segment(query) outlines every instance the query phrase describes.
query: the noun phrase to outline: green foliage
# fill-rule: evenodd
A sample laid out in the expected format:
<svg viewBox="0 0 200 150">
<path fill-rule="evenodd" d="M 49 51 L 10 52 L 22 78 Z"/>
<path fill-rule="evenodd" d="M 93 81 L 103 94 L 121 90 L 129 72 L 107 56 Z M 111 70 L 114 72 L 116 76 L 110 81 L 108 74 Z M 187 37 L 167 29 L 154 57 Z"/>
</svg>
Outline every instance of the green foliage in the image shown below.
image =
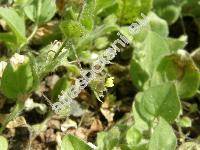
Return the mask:
<svg viewBox="0 0 200 150">
<path fill-rule="evenodd" d="M 186 0 L 186 1 L 183 6 L 183 14 L 186 15 L 191 15 L 198 18 L 200 17 L 199 10 L 199 0 L 191 0 L 193 1 L 189 0 Z"/>
<path fill-rule="evenodd" d="M 181 117 L 178 123 L 181 127 L 191 127 L 192 126 L 192 122 L 190 118 L 188 117 L 183 117 L 182 119 Z"/>
<path fill-rule="evenodd" d="M 92 148 L 83 141 L 72 135 L 67 135 L 63 137 L 61 145 L 61 150 L 67 150 L 65 149 L 72 150 L 80 150 L 78 149 L 85 150 L 92 150 Z"/>
<path fill-rule="evenodd" d="M 111 47 L 113 41 L 119 38 L 116 34 L 118 31 L 125 35 L 130 43 L 127 47 L 123 47 L 114 61 L 114 65 L 105 66 L 105 69 L 99 74 L 97 79 L 89 84 L 89 88 L 81 94 L 81 99 L 85 97 L 90 100 L 84 100 L 83 104 L 90 106 L 101 106 L 96 102 L 91 102 L 95 94 L 99 97 L 106 88 L 117 84 L 116 88 L 112 89 L 117 91 L 112 93 L 117 99 L 111 103 L 116 106 L 117 111 L 122 111 L 117 108 L 127 102 L 124 99 L 134 99 L 132 109 L 133 118 L 126 124 L 117 123 L 113 126 L 118 115 L 114 116 L 114 122 L 109 122 L 107 127 L 104 123 L 106 131 L 98 132 L 96 142 L 98 150 L 174 150 L 177 146 L 177 141 L 182 142 L 183 139 L 187 139 L 180 130 L 176 136 L 173 130 L 192 127 L 192 119 L 187 116 L 190 113 L 194 113 L 198 112 L 198 106 L 195 102 L 199 99 L 200 81 L 200 52 L 199 48 L 192 52 L 191 54 L 185 50 L 189 37 L 183 35 L 178 38 L 172 38 L 169 29 L 180 17 L 187 15 L 193 16 L 197 25 L 199 17 L 199 0 L 135 0 L 69 0 L 65 1 L 59 0 L 10 0 L 6 4 L 10 7 L 0 7 L 0 27 L 1 25 L 0 41 L 5 43 L 6 47 L 1 53 L 3 56 L 1 60 L 7 61 L 7 66 L 0 65 L 0 88 L 5 100 L 8 98 L 12 99 L 11 103 L 16 103 L 9 116 L 3 121 L 0 133 L 4 130 L 8 122 L 17 116 L 19 112 L 23 110 L 25 101 L 50 74 L 57 74 L 60 78 L 50 91 L 46 91 L 52 102 L 57 101 L 61 91 L 67 89 L 71 83 L 71 81 L 80 76 L 81 69 L 76 66 L 81 65 L 85 68 L 89 69 L 94 61 L 107 47 Z M 65 135 L 60 146 L 61 150 L 88 150 L 92 149 L 87 143 L 72 135 Z M 129 30 L 129 25 L 142 18 L 141 13 L 145 14 L 148 18 L 147 25 L 141 28 L 139 33 L 132 35 Z M 121 92 L 121 81 L 125 78 L 129 78 L 128 70 L 135 89 L 129 89 L 134 92 L 126 97 L 120 94 Z M 59 113 L 59 117 L 64 118 L 70 113 L 74 114 L 82 110 L 76 101 L 77 106 L 73 105 L 74 109 L 72 113 L 70 106 L 63 108 Z M 7 141 L 4 137 L 0 136 L 0 149 L 7 149 L 8 145 Z M 109 103 L 106 112 L 116 112 Z M 39 123 L 34 130 L 39 131 L 37 132 L 46 130 L 46 124 L 41 131 Z M 106 77 L 100 76 L 105 72 L 111 76 L 106 82 Z M 124 52 L 130 60 L 123 59 Z M 190 104 L 190 100 L 194 97 L 197 99 Z M 16 51 L 24 55 L 16 54 L 10 58 Z M 119 66 L 116 70 L 111 68 L 115 65 Z M 90 96 L 84 93 L 96 93 Z M 7 1 L 0 1 L 4 6 Z M 52 41 L 52 39 L 56 39 L 61 42 Z M 117 79 L 113 83 L 113 77 Z M 185 113 L 189 108 L 189 113 Z M 124 69 L 127 72 L 120 71 Z M 52 113 L 48 112 L 50 117 Z M 105 98 L 105 102 L 102 106 L 107 102 Z M 136 95 L 135 98 L 131 95 Z"/>
<path fill-rule="evenodd" d="M 133 127 L 132 127 L 128 129 L 126 136 L 127 143 L 130 145 L 134 145 L 133 146 L 138 144 L 141 140 L 142 139 L 142 135 L 141 135 L 140 131 Z"/>
<path fill-rule="evenodd" d="M 154 0 L 154 8 L 156 9 L 156 13 L 161 17 L 166 20 L 169 24 L 173 24 L 179 17 L 181 12 L 181 6 L 184 4 L 185 0 L 161 0 L 163 1 L 158 0 Z"/>
<path fill-rule="evenodd" d="M 198 90 L 200 83 L 199 73 L 199 69 L 197 68 L 192 60 L 189 55 L 184 51 L 179 51 L 179 53 L 178 54 L 174 54 L 167 56 L 164 58 L 163 59 L 158 67 L 152 82 L 157 83 L 155 84 L 161 83 L 160 81 L 164 82 L 171 81 L 175 81 L 177 86 L 178 93 L 181 98 L 188 98 L 194 96 Z"/>
<path fill-rule="evenodd" d="M 137 86 L 138 88 L 142 89 L 147 87 L 149 86 L 144 84 L 148 83 L 146 84 L 152 84 L 146 82 L 148 76 L 151 80 L 151 78 L 154 72 L 161 60 L 163 56 L 169 53 L 170 53 L 169 47 L 164 39 L 156 33 L 154 32 L 149 32 L 144 42 L 143 43 L 143 48 L 142 46 L 140 50 L 139 48 L 137 55 L 139 56 L 135 56 L 135 60 L 132 61 L 131 70 L 131 76 L 133 80 L 133 81 Z"/>
<path fill-rule="evenodd" d="M 56 11 L 56 8 L 55 1 L 49 0 L 32 0 L 32 2 L 28 5 L 24 7 L 24 11 L 27 17 L 34 22 L 36 22 L 38 24 L 42 24 L 48 22 L 54 15 Z"/>
<path fill-rule="evenodd" d="M 156 126 L 154 131 L 150 139 L 149 146 L 149 150 L 161 149 L 166 150 L 174 150 L 176 149 L 176 145 L 177 143 L 175 133 L 174 135 L 173 130 L 169 124 L 161 117 L 160 119 L 159 117 L 159 121 L 157 126 Z"/>
<path fill-rule="evenodd" d="M 123 24 L 130 24 L 136 20 L 141 13 L 146 14 L 150 11 L 152 7 L 152 2 L 154 1 L 150 0 L 117 0 L 117 1 L 119 4 L 119 10 L 117 14 L 119 18 L 119 22 Z"/>
<path fill-rule="evenodd" d="M 151 87 L 143 92 L 143 94 L 140 101 L 138 102 L 137 100 L 136 104 L 136 108 L 139 113 L 144 119 L 148 121 L 150 120 L 151 121 L 159 117 L 161 117 L 163 118 L 170 123 L 171 123 L 176 119 L 180 112 L 180 103 L 176 90 L 175 85 L 172 83 L 165 83 L 165 84 L 153 87 Z"/>
<path fill-rule="evenodd" d="M 12 8 L 4 8 L 0 7 L 0 17 L 2 17 L 6 22 L 12 31 L 15 35 L 15 45 L 16 43 L 18 47 L 19 46 L 26 41 L 25 32 L 25 23 L 23 17 L 19 16 L 16 11 Z M 6 40 L 11 38 L 13 40 L 14 40 L 12 36 L 8 36 L 8 33 L 7 36 Z M 5 36 L 3 37 L 5 38 Z M 5 41 L 5 39 L 3 40 Z M 9 41 L 11 40 L 7 40 Z"/>
<path fill-rule="evenodd" d="M 32 90 L 34 86 L 33 86 L 36 79 L 33 78 L 36 77 L 32 74 L 34 74 L 30 64 L 29 59 L 28 57 L 23 58 L 25 59 L 23 63 L 20 63 L 12 62 L 7 65 L 4 71 L 1 82 L 1 89 L 2 91 L 7 97 L 15 99 L 19 97 L 20 96 L 24 96 L 22 95 L 26 94 Z"/>
<path fill-rule="evenodd" d="M 0 149 L 3 150 L 8 150 L 8 142 L 6 138 L 2 136 L 0 136 Z"/>
<path fill-rule="evenodd" d="M 96 0 L 86 0 L 83 6 L 82 11 L 80 18 L 79 18 L 82 24 L 86 29 L 91 30 L 93 29 L 94 25 L 94 20 L 95 10 Z"/>
<path fill-rule="evenodd" d="M 98 133 L 97 141 L 98 149 L 105 150 L 113 150 L 118 148 L 122 148 L 124 147 L 123 143 L 125 143 L 125 140 L 126 136 L 125 138 L 127 127 L 128 126 L 119 125 L 114 127 L 110 130 L 105 132 Z M 133 141 L 130 141 L 129 136 L 131 135 L 127 135 L 127 138 L 129 142 L 131 142 Z M 129 149 L 126 146 L 127 150 Z M 129 132 L 131 132 L 130 130 Z"/>
<path fill-rule="evenodd" d="M 84 26 L 83 26 L 77 21 L 69 20 L 71 21 L 63 21 L 60 25 L 62 31 L 65 35 L 66 37 L 77 38 L 78 38 L 84 35 L 85 34 L 85 30 Z"/>
<path fill-rule="evenodd" d="M 63 77 L 59 79 L 56 83 L 52 91 L 52 98 L 54 101 L 58 99 L 58 95 L 60 94 L 62 90 L 66 90 L 68 86 L 68 78 L 67 77 Z"/>
</svg>

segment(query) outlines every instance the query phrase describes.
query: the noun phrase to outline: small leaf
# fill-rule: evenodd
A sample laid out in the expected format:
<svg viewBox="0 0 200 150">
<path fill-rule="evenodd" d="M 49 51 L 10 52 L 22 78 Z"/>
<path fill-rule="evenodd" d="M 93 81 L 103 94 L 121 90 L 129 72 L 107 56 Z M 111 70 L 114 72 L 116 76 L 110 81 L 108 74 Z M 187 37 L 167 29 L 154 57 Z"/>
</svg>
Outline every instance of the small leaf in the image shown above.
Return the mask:
<svg viewBox="0 0 200 150">
<path fill-rule="evenodd" d="M 60 78 L 56 83 L 52 91 L 52 98 L 55 102 L 58 98 L 59 93 L 60 94 L 62 90 L 66 90 L 68 86 L 67 77 L 63 76 L 65 77 Z"/>
<path fill-rule="evenodd" d="M 167 42 L 171 51 L 174 52 L 176 52 L 180 49 L 184 49 L 185 45 L 186 47 L 187 41 L 187 36 L 181 36 L 181 37 L 177 39 L 173 38 L 167 38 Z"/>
<path fill-rule="evenodd" d="M 192 122 L 190 118 L 188 117 L 183 117 L 182 119 L 181 117 L 178 123 L 181 127 L 191 127 L 192 126 Z"/>
<path fill-rule="evenodd" d="M 180 112 L 180 102 L 177 93 L 175 85 L 172 83 L 165 83 L 165 84 L 152 87 L 145 91 L 143 93 L 141 101 L 136 103 L 136 108 L 142 117 L 143 117 L 147 120 L 151 120 L 155 118 L 162 117 L 170 123 L 174 121 L 176 119 Z"/>
<path fill-rule="evenodd" d="M 84 26 L 81 25 L 78 21 L 68 20 L 69 21 L 65 21 L 61 22 L 60 26 L 61 30 L 64 34 L 66 37 L 74 38 L 78 38 L 84 35 L 86 31 L 84 27 Z"/>
<path fill-rule="evenodd" d="M 115 0 L 96 0 L 96 4 L 97 2 L 96 7 L 96 13 L 98 14 L 102 13 L 105 9 L 110 7 L 111 6 L 115 4 Z"/>
<path fill-rule="evenodd" d="M 149 149 L 147 150 L 175 150 L 177 142 L 176 140 L 176 136 L 175 136 L 171 127 L 163 118 L 159 118 L 159 122 L 152 135 L 149 143 Z"/>
<path fill-rule="evenodd" d="M 128 129 L 126 136 L 127 143 L 132 146 L 135 145 L 136 145 L 141 141 L 142 135 L 140 132 L 140 131 L 133 127 L 129 128 L 131 129 Z"/>
<path fill-rule="evenodd" d="M 120 3 L 119 4 L 119 10 L 117 14 L 118 14 L 119 22 L 123 24 L 130 24 L 136 20 L 141 13 L 146 14 L 149 12 L 152 7 L 152 0 L 120 0 L 116 2 Z"/>
<path fill-rule="evenodd" d="M 0 136 L 0 149 L 3 150 L 8 150 L 8 142 L 6 138 L 2 136 Z"/>
<path fill-rule="evenodd" d="M 181 11 L 181 6 L 183 5 L 183 1 L 184 1 L 186 0 L 182 0 L 178 2 L 171 0 L 161 0 L 163 1 L 158 0 L 154 0 L 154 7 L 157 14 L 168 22 L 170 24 L 174 24 L 172 23 L 176 22 L 180 15 Z"/>
<path fill-rule="evenodd" d="M 126 129 L 127 131 L 127 126 L 121 126 L 123 125 L 119 126 L 121 125 L 117 126 L 116 126 L 109 130 L 110 131 L 102 132 L 98 133 L 97 137 L 97 141 L 98 149 L 103 150 L 113 150 L 118 147 L 120 147 L 120 142 L 121 144 L 124 139 L 125 139 Z"/>
<path fill-rule="evenodd" d="M 149 78 L 147 72 L 146 74 L 145 70 L 142 69 L 138 62 L 137 63 L 135 59 L 133 59 L 131 63 L 130 72 L 132 80 L 136 87 L 141 90 L 144 85 L 148 79 Z"/>
<path fill-rule="evenodd" d="M 95 5 L 96 1 L 94 0 L 85 0 L 84 2 L 80 19 L 81 22 L 84 27 L 89 30 L 92 30 L 94 26 L 94 21 L 95 9 Z"/>
<path fill-rule="evenodd" d="M 11 61 L 6 67 L 3 73 L 3 74 L 1 82 L 1 89 L 4 95 L 5 94 L 7 97 L 12 98 L 16 98 L 19 96 L 21 96 L 26 93 L 31 91 L 33 87 L 34 83 L 34 78 L 32 70 L 28 57 L 22 55 L 16 54 L 9 60 Z"/>
<path fill-rule="evenodd" d="M 65 137 L 64 135 L 61 145 L 61 150 L 80 150 L 78 149 L 83 150 L 92 150 L 92 148 L 83 141 L 72 135 L 66 135 Z"/>
<path fill-rule="evenodd" d="M 19 45 L 26 41 L 25 32 L 25 23 L 23 18 L 18 15 L 14 9 L 10 8 L 6 8 L 0 7 L 0 17 L 2 17 L 6 22 L 11 29 L 15 34 L 17 39 L 17 42 Z"/>
<path fill-rule="evenodd" d="M 95 46 L 97 49 L 101 49 L 106 48 L 106 47 L 109 43 L 108 38 L 106 37 L 101 37 L 95 40 Z"/>
<path fill-rule="evenodd" d="M 155 32 L 161 36 L 163 37 L 167 37 L 169 33 L 169 30 L 167 22 L 163 19 L 158 16 L 154 13 L 150 12 L 148 18 L 149 16 L 149 22 L 151 30 Z"/>
</svg>

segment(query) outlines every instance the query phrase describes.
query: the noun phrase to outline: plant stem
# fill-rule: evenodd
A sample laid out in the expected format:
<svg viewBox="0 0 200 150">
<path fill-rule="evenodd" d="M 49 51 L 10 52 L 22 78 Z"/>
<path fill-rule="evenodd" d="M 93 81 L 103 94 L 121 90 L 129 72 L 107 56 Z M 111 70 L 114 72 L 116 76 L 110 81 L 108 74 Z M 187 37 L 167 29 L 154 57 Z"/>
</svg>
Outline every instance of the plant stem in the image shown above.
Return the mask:
<svg viewBox="0 0 200 150">
<path fill-rule="evenodd" d="M 33 30 L 33 31 L 29 37 L 28 37 L 26 42 L 20 45 L 20 47 L 18 53 L 19 53 L 24 46 L 29 43 L 32 38 L 33 38 L 38 28 L 38 24 L 36 24 Z"/>
<path fill-rule="evenodd" d="M 32 39 L 36 32 L 38 28 L 38 27 L 37 23 L 34 28 L 32 33 L 31 34 L 28 38 L 27 40 L 28 42 Z"/>
</svg>

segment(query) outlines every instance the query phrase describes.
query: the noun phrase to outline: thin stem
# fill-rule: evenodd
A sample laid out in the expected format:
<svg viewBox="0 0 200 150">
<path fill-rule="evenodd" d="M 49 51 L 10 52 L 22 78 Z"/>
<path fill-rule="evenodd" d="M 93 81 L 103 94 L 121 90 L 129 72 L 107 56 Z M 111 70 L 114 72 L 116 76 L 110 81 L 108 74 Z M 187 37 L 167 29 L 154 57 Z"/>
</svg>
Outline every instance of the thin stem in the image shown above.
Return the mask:
<svg viewBox="0 0 200 150">
<path fill-rule="evenodd" d="M 34 28 L 32 33 L 31 34 L 28 38 L 27 41 L 29 42 L 34 36 L 38 28 L 38 27 L 37 23 Z"/>
<path fill-rule="evenodd" d="M 20 45 L 20 47 L 18 53 L 19 53 L 24 46 L 29 43 L 32 38 L 33 38 L 38 28 L 38 24 L 36 24 L 33 30 L 33 31 L 29 37 L 28 37 L 26 42 Z"/>
<path fill-rule="evenodd" d="M 81 64 L 80 60 L 76 51 L 74 45 L 72 45 L 72 49 L 77 60 L 77 62 L 81 70 L 83 70 Z"/>
</svg>

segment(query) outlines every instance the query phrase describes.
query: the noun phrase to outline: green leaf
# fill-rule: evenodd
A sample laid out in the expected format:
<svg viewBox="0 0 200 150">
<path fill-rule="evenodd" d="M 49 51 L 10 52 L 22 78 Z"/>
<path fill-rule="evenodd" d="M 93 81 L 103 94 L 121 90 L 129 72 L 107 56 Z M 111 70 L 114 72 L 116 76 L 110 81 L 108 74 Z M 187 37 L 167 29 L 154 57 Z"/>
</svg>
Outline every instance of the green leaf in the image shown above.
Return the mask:
<svg viewBox="0 0 200 150">
<path fill-rule="evenodd" d="M 162 117 L 170 123 L 172 123 L 177 117 L 180 113 L 181 108 L 179 99 L 177 93 L 175 85 L 172 83 L 164 83 L 166 84 L 155 86 L 156 87 L 151 87 L 147 90 L 144 91 L 140 102 L 136 102 L 136 108 L 139 113 L 142 117 L 148 121 L 148 120 L 152 120 L 161 116 Z"/>
<path fill-rule="evenodd" d="M 137 131 L 136 127 L 135 129 L 133 125 L 130 129 L 128 129 L 126 136 L 127 143 L 132 146 L 132 145 L 136 145 L 141 141 L 142 135 L 138 129 Z"/>
<path fill-rule="evenodd" d="M 180 118 L 178 122 L 178 126 L 179 125 L 182 127 L 191 127 L 192 125 L 192 120 L 188 117 L 185 116 L 185 117 Z"/>
<path fill-rule="evenodd" d="M 15 43 L 16 41 L 16 40 L 15 36 L 11 33 L 0 33 L 0 41 L 2 41 L 8 43 Z"/>
<path fill-rule="evenodd" d="M 178 94 L 179 94 L 181 98 L 189 98 L 195 95 L 198 90 L 200 83 L 200 78 L 199 74 L 200 72 L 199 70 L 194 63 L 190 56 L 186 51 L 180 50 L 179 50 L 177 54 L 174 54 L 167 56 L 164 58 L 163 59 L 158 67 L 156 72 L 152 80 L 152 84 L 156 85 L 157 84 L 163 83 L 169 81 L 175 81 L 177 88 Z"/>
<path fill-rule="evenodd" d="M 58 98 L 58 96 L 61 92 L 63 90 L 67 89 L 68 85 L 68 81 L 67 83 L 68 79 L 67 81 L 68 78 L 64 76 L 65 77 L 60 78 L 56 83 L 52 91 L 52 98 L 55 102 Z"/>
<path fill-rule="evenodd" d="M 106 48 L 106 47 L 109 43 L 108 38 L 106 37 L 99 37 L 101 38 L 97 38 L 95 41 L 95 46 L 97 49 L 101 49 Z"/>
<path fill-rule="evenodd" d="M 69 20 L 67 21 L 65 21 L 61 22 L 60 26 L 61 30 L 64 34 L 66 37 L 75 38 L 79 38 L 85 34 L 86 32 L 86 31 L 83 25 L 80 25 L 82 24 L 77 21 Z"/>
<path fill-rule="evenodd" d="M 159 118 L 159 122 L 152 135 L 150 139 L 149 145 L 149 149 L 147 150 L 175 150 L 176 146 L 177 143 L 175 134 L 173 133 L 173 129 L 171 127 L 163 118 Z"/>
<path fill-rule="evenodd" d="M 141 102 L 143 95 L 142 91 L 141 93 L 140 91 L 135 97 L 134 102 L 132 107 L 132 111 L 134 118 L 135 123 L 134 121 L 134 127 L 140 131 L 141 132 L 147 131 L 149 128 L 148 122 L 145 121 L 140 114 L 136 108 L 136 105 Z"/>
<path fill-rule="evenodd" d="M 180 49 L 184 49 L 185 45 L 186 47 L 187 41 L 187 37 L 185 36 L 181 36 L 181 37 L 177 39 L 173 38 L 167 38 L 167 42 L 171 51 L 174 52 L 176 52 Z"/>
<path fill-rule="evenodd" d="M 83 141 L 72 135 L 66 135 L 65 137 L 64 135 L 61 145 L 61 150 L 80 150 L 78 149 L 83 150 L 91 150 L 93 149 L 89 146 Z"/>
<path fill-rule="evenodd" d="M 0 7 L 0 17 L 2 17 L 6 22 L 16 36 L 17 42 L 18 46 L 19 45 L 25 42 L 26 41 L 25 32 L 25 26 L 24 19 L 18 15 L 14 9 L 12 8 L 6 8 Z"/>
<path fill-rule="evenodd" d="M 49 0 L 33 0 L 30 4 L 25 7 L 24 6 L 24 11 L 27 17 L 34 22 L 39 23 L 37 24 L 42 24 L 47 22 L 55 15 L 56 11 L 56 6 L 55 1 Z"/>
<path fill-rule="evenodd" d="M 97 141 L 98 149 L 105 150 L 114 150 L 116 148 L 121 146 L 120 142 L 121 143 L 125 143 L 125 137 L 127 128 L 128 127 L 123 125 L 119 125 L 114 127 L 108 131 L 104 132 L 101 132 L 97 134 Z"/>
<path fill-rule="evenodd" d="M 143 58 L 141 62 L 143 64 L 141 64 L 150 75 L 153 73 L 157 66 L 160 62 L 163 56 L 164 56 L 170 52 L 167 44 L 165 40 L 156 33 L 154 32 L 149 32 L 146 39 L 143 44 L 144 44 L 144 47 L 142 51 L 145 56 Z"/>
<path fill-rule="evenodd" d="M 108 34 L 112 32 L 116 31 L 120 28 L 115 24 L 112 24 L 106 23 L 102 25 L 97 27 L 96 29 L 91 32 L 90 32 L 87 34 L 86 34 L 78 40 L 77 47 L 78 50 L 79 48 L 82 52 L 83 49 L 86 49 L 90 47 L 94 39 L 95 41 L 97 38 L 106 34 Z"/>
<path fill-rule="evenodd" d="M 154 7 L 157 14 L 164 19 L 170 24 L 174 24 L 172 23 L 176 22 L 180 15 L 181 11 L 181 6 L 184 4 L 182 3 L 186 0 L 182 0 L 178 2 L 177 2 L 173 0 L 161 0 L 163 1 L 158 0 L 154 0 Z"/>
<path fill-rule="evenodd" d="M 150 85 L 147 84 L 147 78 L 148 76 L 150 80 L 152 76 L 160 62 L 165 55 L 170 53 L 170 51 L 167 44 L 165 39 L 160 36 L 156 33 L 151 31 L 150 30 L 145 40 L 142 44 L 142 47 L 136 49 L 134 57 L 135 60 L 132 62 L 131 69 L 132 79 L 134 84 L 141 89 L 145 89 L 149 87 Z M 136 72 L 134 74 L 134 71 L 138 71 Z"/>
<path fill-rule="evenodd" d="M 130 72 L 131 77 L 133 82 L 138 89 L 142 90 L 141 86 L 142 88 L 143 86 L 149 78 L 149 77 L 146 71 L 142 69 L 138 62 L 134 59 L 133 59 L 131 63 Z"/>
<path fill-rule="evenodd" d="M 166 21 L 157 16 L 155 13 L 151 12 L 146 17 L 144 20 L 143 18 L 144 22 L 147 18 L 148 20 L 145 25 L 140 28 L 138 33 L 133 35 L 129 30 L 129 27 L 127 26 L 123 26 L 120 28 L 120 32 L 126 36 L 129 40 L 129 41 L 133 41 L 133 44 L 137 47 L 141 45 L 147 37 L 147 36 L 150 30 L 158 34 L 162 37 L 167 37 L 169 33 L 168 25 Z M 143 19 L 140 17 L 139 17 L 139 18 Z"/>
<path fill-rule="evenodd" d="M 190 1 L 192 0 L 187 0 L 186 4 L 185 2 L 184 4 L 182 10 L 183 8 L 183 15 L 187 16 L 191 16 L 191 15 L 197 18 L 199 18 L 200 17 L 199 8 L 199 0 L 194 0 Z"/>
<path fill-rule="evenodd" d="M 119 6 L 118 16 L 119 20 L 118 21 L 123 24 L 130 24 L 134 22 L 140 15 L 141 13 L 146 14 L 149 12 L 152 7 L 152 2 L 154 1 L 150 0 L 118 0 Z"/>
<path fill-rule="evenodd" d="M 96 13 L 98 14 L 102 13 L 105 9 L 110 7 L 114 5 L 116 2 L 115 0 L 96 0 Z"/>
<path fill-rule="evenodd" d="M 2 136 L 0 136 L 0 149 L 3 150 L 8 150 L 8 142 L 6 138 Z"/>
<path fill-rule="evenodd" d="M 84 27 L 89 30 L 92 30 L 94 26 L 94 22 L 95 10 L 95 5 L 96 1 L 94 0 L 85 0 L 84 3 L 83 8 L 80 19 L 81 22 Z"/>
<path fill-rule="evenodd" d="M 154 13 L 151 12 L 148 17 L 149 17 L 149 22 L 151 30 L 152 31 L 153 31 L 157 33 L 161 36 L 163 37 L 167 37 L 169 33 L 169 30 L 168 25 L 166 21 L 159 17 Z"/>
<path fill-rule="evenodd" d="M 23 94 L 27 94 L 27 92 L 30 92 L 33 88 L 34 79 L 32 70 L 31 66 L 27 57 L 25 57 L 25 61 L 22 63 L 17 63 L 19 64 L 13 63 L 9 63 L 4 70 L 1 82 L 1 89 L 3 93 L 4 94 L 9 98 L 17 98 L 18 96 L 22 96 Z"/>
</svg>

